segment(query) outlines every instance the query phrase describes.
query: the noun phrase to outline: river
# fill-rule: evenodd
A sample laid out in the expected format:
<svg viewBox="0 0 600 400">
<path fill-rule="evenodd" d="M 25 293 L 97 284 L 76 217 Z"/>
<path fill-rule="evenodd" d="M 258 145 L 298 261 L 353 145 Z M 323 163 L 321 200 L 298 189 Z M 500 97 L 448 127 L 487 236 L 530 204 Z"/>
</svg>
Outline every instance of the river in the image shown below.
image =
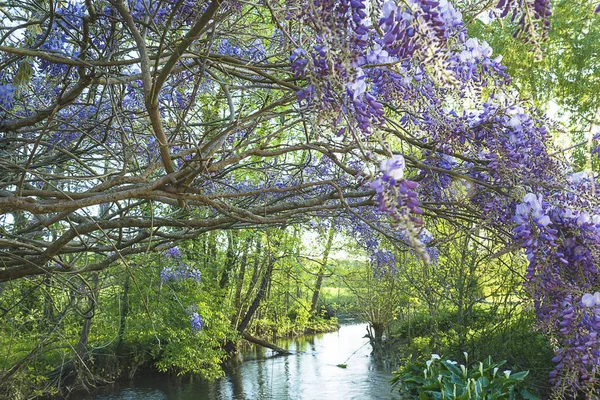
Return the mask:
<svg viewBox="0 0 600 400">
<path fill-rule="evenodd" d="M 226 377 L 211 383 L 198 379 L 194 380 L 174 378 L 162 375 L 143 376 L 137 377 L 132 381 L 92 394 L 76 396 L 76 399 L 115 400 L 225 400 L 233 399 L 255 400 L 285 400 L 289 399 L 318 400 L 356 399 L 361 400 L 375 399 L 380 400 L 399 399 L 398 395 L 390 391 L 391 372 L 370 358 L 371 349 L 367 339 L 363 337 L 366 333 L 366 324 L 346 321 L 338 331 L 324 334 L 307 335 L 293 339 L 278 341 L 277 344 L 290 350 L 293 354 L 285 356 L 275 355 L 272 351 L 258 347 L 253 347 L 240 353 L 236 365 L 225 368 Z M 336 365 L 346 363 L 347 368 L 341 368 Z"/>
</svg>

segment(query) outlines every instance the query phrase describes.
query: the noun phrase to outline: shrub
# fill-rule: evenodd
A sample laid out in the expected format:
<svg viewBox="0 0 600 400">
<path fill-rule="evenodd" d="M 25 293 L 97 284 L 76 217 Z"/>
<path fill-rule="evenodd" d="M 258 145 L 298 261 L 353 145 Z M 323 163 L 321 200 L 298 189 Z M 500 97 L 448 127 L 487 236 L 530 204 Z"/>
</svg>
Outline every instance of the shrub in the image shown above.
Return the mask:
<svg viewBox="0 0 600 400">
<path fill-rule="evenodd" d="M 401 394 L 405 398 L 424 400 L 435 399 L 478 400 L 493 400 L 540 399 L 524 389 L 524 379 L 528 375 L 528 371 L 512 373 L 510 370 L 500 371 L 506 360 L 495 364 L 489 356 L 484 362 L 475 363 L 469 368 L 450 360 L 443 361 L 437 354 L 433 354 L 431 358 L 424 363 L 420 362 L 408 362 L 398 371 L 394 372 L 395 376 L 392 380 L 392 384 Z M 465 353 L 466 362 L 468 360 L 467 352 Z"/>
</svg>

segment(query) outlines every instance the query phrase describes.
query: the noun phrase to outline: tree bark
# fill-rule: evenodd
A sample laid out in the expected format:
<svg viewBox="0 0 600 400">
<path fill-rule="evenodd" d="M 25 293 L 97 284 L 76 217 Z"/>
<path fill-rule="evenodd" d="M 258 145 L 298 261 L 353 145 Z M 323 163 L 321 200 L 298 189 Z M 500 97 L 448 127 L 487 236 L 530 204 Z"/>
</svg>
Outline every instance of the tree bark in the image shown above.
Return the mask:
<svg viewBox="0 0 600 400">
<path fill-rule="evenodd" d="M 224 268 L 224 270 L 222 271 L 219 283 L 219 287 L 222 289 L 226 288 L 229 283 L 230 276 L 235 266 L 235 252 L 234 250 L 236 242 L 236 236 L 237 236 L 235 232 L 229 232 L 228 239 L 228 245 L 226 253 L 226 258 Z"/>
<path fill-rule="evenodd" d="M 287 355 L 292 354 L 289 350 L 285 349 L 261 339 L 254 337 L 247 333 L 243 333 L 242 336 L 244 339 L 250 342 L 275 351 L 276 352 L 283 355 Z"/>
<path fill-rule="evenodd" d="M 274 265 L 277 259 L 271 255 L 269 255 L 267 270 L 263 276 L 259 289 L 250 307 L 246 313 L 244 317 L 238 326 L 237 331 L 241 334 L 244 332 L 259 306 L 266 294 L 268 285 L 270 283 L 273 269 Z"/>
<path fill-rule="evenodd" d="M 243 251 L 240 262 L 240 267 L 239 272 L 237 278 L 237 282 L 235 296 L 235 307 L 237 312 L 240 313 L 242 304 L 242 292 L 246 269 L 248 250 L 250 247 L 253 238 L 251 236 L 246 239 Z"/>
<path fill-rule="evenodd" d="M 98 275 L 97 273 L 94 273 L 92 279 L 93 287 L 90 287 L 89 301 L 90 303 L 88 308 L 83 315 L 84 319 L 80 335 L 79 341 L 75 348 L 76 350 L 76 355 L 78 363 L 83 363 L 85 358 L 91 325 L 93 316 L 94 316 L 97 303 Z"/>
<path fill-rule="evenodd" d="M 241 335 L 243 335 L 250 322 L 258 308 L 266 293 L 268 285 L 271 280 L 274 265 L 277 259 L 273 255 L 269 254 L 268 257 L 268 262 L 267 269 L 262 278 L 260 286 L 252 303 L 241 321 L 237 327 L 237 332 Z M 225 344 L 224 348 L 227 353 L 235 353 L 235 342 L 230 341 Z"/>
<path fill-rule="evenodd" d="M 244 302 L 248 300 L 258 281 L 259 273 L 259 265 L 261 256 L 262 244 L 262 240 L 259 235 L 256 246 L 254 262 L 253 265 L 253 269 L 250 281 L 250 285 L 247 292 L 245 296 Z"/>
<path fill-rule="evenodd" d="M 332 225 L 329 230 L 328 235 L 326 246 L 323 255 L 323 259 L 318 271 L 317 276 L 315 287 L 313 294 L 311 303 L 310 314 L 313 315 L 316 313 L 321 287 L 323 282 L 324 276 L 327 266 L 329 255 L 332 247 L 335 231 Z"/>
<path fill-rule="evenodd" d="M 122 349 L 124 336 L 126 327 L 126 320 L 128 315 L 129 307 L 128 300 L 128 296 L 130 281 L 129 271 L 126 276 L 123 288 L 123 293 L 121 307 L 121 311 L 119 327 L 118 334 L 118 342 L 116 348 L 117 355 L 119 354 L 121 349 Z"/>
</svg>

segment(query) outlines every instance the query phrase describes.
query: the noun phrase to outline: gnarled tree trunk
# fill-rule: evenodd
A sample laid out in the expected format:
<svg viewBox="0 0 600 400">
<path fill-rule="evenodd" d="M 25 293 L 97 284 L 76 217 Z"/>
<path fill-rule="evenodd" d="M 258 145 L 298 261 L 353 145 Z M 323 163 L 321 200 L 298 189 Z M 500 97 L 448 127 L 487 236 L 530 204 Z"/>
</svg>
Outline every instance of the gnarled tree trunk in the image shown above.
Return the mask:
<svg viewBox="0 0 600 400">
<path fill-rule="evenodd" d="M 318 270 L 317 277 L 311 303 L 310 314 L 313 315 L 316 313 L 320 292 L 324 277 L 327 266 L 329 255 L 332 247 L 334 235 L 335 231 L 332 225 L 329 230 L 328 235 L 326 246 L 323 254 L 323 258 Z"/>
</svg>

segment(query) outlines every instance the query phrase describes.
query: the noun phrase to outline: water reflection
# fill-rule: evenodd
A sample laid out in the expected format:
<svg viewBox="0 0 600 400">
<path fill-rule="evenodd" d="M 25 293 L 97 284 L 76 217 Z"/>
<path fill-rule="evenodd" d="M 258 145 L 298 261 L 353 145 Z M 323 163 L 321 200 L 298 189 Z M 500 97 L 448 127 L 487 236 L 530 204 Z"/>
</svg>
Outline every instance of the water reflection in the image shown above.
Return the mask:
<svg viewBox="0 0 600 400">
<path fill-rule="evenodd" d="M 226 367 L 226 377 L 211 384 L 201 380 L 184 380 L 160 376 L 139 377 L 125 387 L 118 387 L 109 392 L 78 397 L 78 399 L 117 400 L 185 400 L 192 399 L 205 400 L 238 399 L 242 400 L 321 399 L 399 399 L 398 395 L 391 392 L 389 382 L 391 372 L 375 362 L 370 357 L 371 348 L 364 336 L 366 332 L 366 324 L 345 324 L 336 332 L 309 336 L 278 342 L 280 346 L 289 348 L 294 354 L 287 356 L 278 356 L 269 350 L 258 348 L 252 348 L 241 353 L 236 364 Z M 347 369 L 337 367 L 341 363 L 347 363 Z"/>
</svg>

